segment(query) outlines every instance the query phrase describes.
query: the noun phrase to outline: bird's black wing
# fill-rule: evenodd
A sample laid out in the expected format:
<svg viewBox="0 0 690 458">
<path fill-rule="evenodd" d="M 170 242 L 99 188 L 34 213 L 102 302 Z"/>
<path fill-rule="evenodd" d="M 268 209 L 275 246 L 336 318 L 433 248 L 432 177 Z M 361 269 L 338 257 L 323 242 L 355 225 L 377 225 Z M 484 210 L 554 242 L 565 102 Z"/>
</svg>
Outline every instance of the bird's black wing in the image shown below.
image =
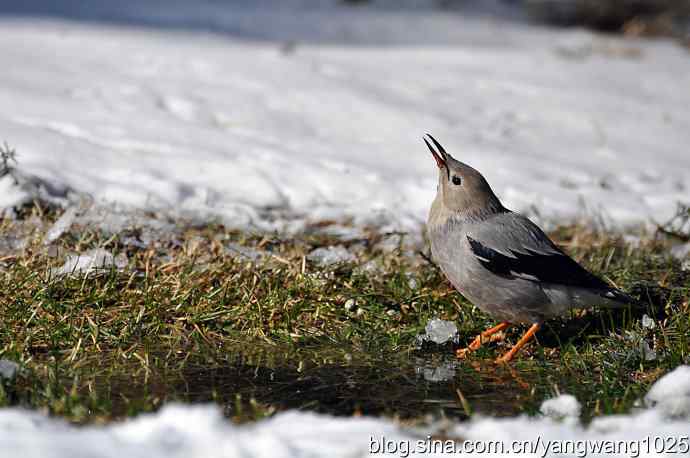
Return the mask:
<svg viewBox="0 0 690 458">
<path fill-rule="evenodd" d="M 522 252 L 509 250 L 510 255 L 504 254 L 468 236 L 467 237 L 472 251 L 483 267 L 497 275 L 509 278 L 519 278 L 546 283 L 555 284 L 606 291 L 612 291 L 611 287 L 605 282 L 585 269 L 570 257 L 558 250 L 546 253 L 541 253 L 527 249 Z"/>
</svg>

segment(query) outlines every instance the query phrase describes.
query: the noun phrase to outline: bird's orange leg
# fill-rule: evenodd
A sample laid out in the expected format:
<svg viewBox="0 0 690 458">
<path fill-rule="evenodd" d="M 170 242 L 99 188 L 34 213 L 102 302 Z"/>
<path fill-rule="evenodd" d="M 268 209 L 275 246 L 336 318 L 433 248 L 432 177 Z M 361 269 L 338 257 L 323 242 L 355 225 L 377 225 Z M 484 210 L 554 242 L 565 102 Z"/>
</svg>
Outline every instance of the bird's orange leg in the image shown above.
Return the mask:
<svg viewBox="0 0 690 458">
<path fill-rule="evenodd" d="M 485 339 L 491 336 L 496 333 L 508 328 L 510 324 L 506 322 L 503 322 L 491 328 L 484 331 L 474 339 L 474 341 L 467 347 L 473 351 L 477 351 L 485 341 Z"/>
<path fill-rule="evenodd" d="M 499 332 L 509 327 L 511 325 L 507 322 L 503 322 L 491 328 L 484 331 L 476 337 L 473 341 L 467 348 L 459 349 L 456 352 L 456 356 L 459 358 L 465 358 L 469 352 L 478 350 L 486 340 L 486 339 Z"/>
<path fill-rule="evenodd" d="M 521 338 L 514 347 L 509 350 L 506 354 L 496 360 L 497 363 L 508 363 L 518 352 L 536 333 L 540 329 L 541 325 L 538 323 L 534 323 L 529 329 Z"/>
</svg>

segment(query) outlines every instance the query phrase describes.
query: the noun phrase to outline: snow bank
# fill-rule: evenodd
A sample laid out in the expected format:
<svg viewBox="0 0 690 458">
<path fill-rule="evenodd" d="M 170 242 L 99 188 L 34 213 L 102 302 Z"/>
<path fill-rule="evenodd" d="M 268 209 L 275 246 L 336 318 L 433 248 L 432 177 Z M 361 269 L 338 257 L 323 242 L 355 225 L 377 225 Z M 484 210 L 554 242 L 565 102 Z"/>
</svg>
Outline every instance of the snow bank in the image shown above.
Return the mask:
<svg viewBox="0 0 690 458">
<path fill-rule="evenodd" d="M 690 194 L 690 111 L 690 62 L 687 51 L 669 42 L 619 40 L 579 31 L 559 31 L 428 9 L 390 11 L 386 9 L 333 7 L 330 2 L 289 2 L 279 8 L 263 2 L 175 2 L 175 7 L 160 8 L 159 2 L 124 2 L 124 12 L 108 24 L 0 17 L 4 71 L 0 73 L 0 133 L 18 151 L 19 168 L 58 189 L 89 193 L 98 200 L 142 208 L 168 209 L 202 218 L 219 218 L 231 226 L 255 225 L 270 228 L 287 224 L 275 214 L 306 219 L 352 219 L 356 222 L 411 227 L 424 220 L 435 190 L 436 168 L 420 137 L 431 131 L 456 157 L 480 168 L 508 206 L 548 219 L 598 215 L 620 224 L 668 218 L 678 200 L 687 201 Z M 147 16 L 135 23 L 183 22 L 209 24 L 228 36 L 121 25 L 141 13 Z M 7 179 L 0 181 L 3 206 L 27 199 L 26 192 L 9 190 Z M 118 7 L 91 15 L 104 21 Z"/>
<path fill-rule="evenodd" d="M 21 456 L 27 458 L 99 457 L 166 458 L 176 457 L 195 458 L 265 457 L 272 458 L 378 456 L 374 452 L 389 451 L 388 456 L 400 456 L 416 447 L 420 456 L 445 456 L 441 453 L 421 453 L 431 450 L 432 444 L 427 438 L 428 431 L 402 429 L 388 420 L 368 418 L 339 418 L 296 411 L 279 414 L 270 419 L 242 426 L 232 425 L 214 406 L 188 406 L 173 404 L 165 407 L 155 414 L 146 414 L 120 424 L 105 426 L 75 427 L 37 413 L 16 409 L 0 409 L 0 441 L 4 456 Z M 690 455 L 681 437 L 688 437 L 689 417 L 669 419 L 663 410 L 653 408 L 628 415 L 618 415 L 596 418 L 587 428 L 571 421 L 558 421 L 548 417 L 481 418 L 446 428 L 446 435 L 457 440 L 435 446 L 460 447 L 460 437 L 467 440 L 465 447 L 503 447 L 498 454 L 515 454 L 518 446 L 528 456 L 562 456 L 557 447 L 576 447 L 570 456 L 578 454 L 582 447 L 606 446 L 615 442 L 619 448 L 616 453 L 589 448 L 587 456 L 652 456 L 675 449 L 677 456 Z M 683 366 L 664 377 L 649 392 L 657 397 L 675 396 L 680 385 L 682 391 L 686 390 L 688 366 Z M 558 400 L 544 403 L 552 406 L 542 410 L 557 410 L 572 415 L 577 401 L 563 396 Z M 675 438 L 674 446 L 667 438 Z"/>
<path fill-rule="evenodd" d="M 40 414 L 14 409 L 0 410 L 0 439 L 3 455 L 28 458 L 96 458 L 117 457 L 140 458 L 196 458 L 265 457 L 275 458 L 312 457 L 348 457 L 363 456 L 372 433 L 398 439 L 405 438 L 392 423 L 373 419 L 339 419 L 307 413 L 288 412 L 254 425 L 234 426 L 214 406 L 195 406 L 169 405 L 156 414 L 144 415 L 119 425 L 76 428 L 57 420 L 47 418 Z"/>
</svg>

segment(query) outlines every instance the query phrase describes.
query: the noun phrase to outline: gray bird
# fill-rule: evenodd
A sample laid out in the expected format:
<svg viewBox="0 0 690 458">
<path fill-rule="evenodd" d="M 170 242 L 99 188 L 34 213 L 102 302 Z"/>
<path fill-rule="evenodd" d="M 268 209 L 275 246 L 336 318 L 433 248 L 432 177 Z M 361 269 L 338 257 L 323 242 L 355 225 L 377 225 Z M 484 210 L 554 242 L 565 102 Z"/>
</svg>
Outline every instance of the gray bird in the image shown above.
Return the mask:
<svg viewBox="0 0 690 458">
<path fill-rule="evenodd" d="M 502 322 L 498 325 L 481 333 L 467 348 L 458 351 L 459 358 L 478 348 L 487 338 L 513 324 L 522 323 L 532 324 L 529 330 L 510 351 L 500 358 L 498 362 L 508 362 L 534 335 L 545 320 L 562 314 L 571 309 L 599 305 L 617 307 L 636 301 L 586 270 L 555 245 L 541 229 L 524 216 L 506 209 L 498 199 L 485 179 L 477 170 L 453 158 L 431 135 L 427 134 L 436 149 L 424 138 L 439 168 L 437 193 L 430 210 L 427 227 L 433 257 L 453 286 L 477 307 Z"/>
</svg>

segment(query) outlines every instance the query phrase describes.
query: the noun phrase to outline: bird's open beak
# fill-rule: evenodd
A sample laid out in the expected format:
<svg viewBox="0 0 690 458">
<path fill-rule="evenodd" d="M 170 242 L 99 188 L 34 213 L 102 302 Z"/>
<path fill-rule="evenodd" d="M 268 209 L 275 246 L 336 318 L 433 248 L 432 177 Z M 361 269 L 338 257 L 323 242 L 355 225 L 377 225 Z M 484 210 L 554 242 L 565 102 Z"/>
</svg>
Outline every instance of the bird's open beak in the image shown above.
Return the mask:
<svg viewBox="0 0 690 458">
<path fill-rule="evenodd" d="M 434 145 L 436 146 L 437 150 L 435 150 L 429 142 L 425 136 L 423 139 L 429 149 L 435 160 L 439 169 L 447 168 L 447 164 L 446 159 L 448 155 L 445 150 L 434 138 L 434 137 L 427 133 L 426 136 L 430 138 Z"/>
</svg>

